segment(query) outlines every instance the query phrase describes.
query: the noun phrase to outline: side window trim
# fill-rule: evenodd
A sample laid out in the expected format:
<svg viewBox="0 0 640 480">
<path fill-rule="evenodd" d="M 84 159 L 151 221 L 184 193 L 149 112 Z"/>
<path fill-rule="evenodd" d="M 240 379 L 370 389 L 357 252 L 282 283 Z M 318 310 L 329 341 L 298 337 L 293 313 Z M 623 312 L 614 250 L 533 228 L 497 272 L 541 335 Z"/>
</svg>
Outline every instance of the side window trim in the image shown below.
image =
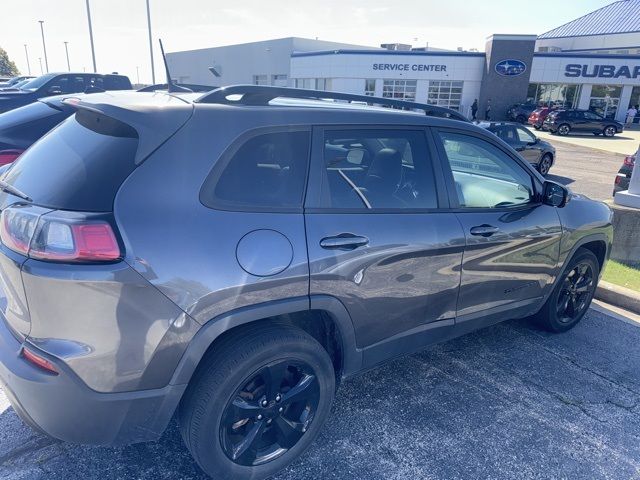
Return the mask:
<svg viewBox="0 0 640 480">
<path fill-rule="evenodd" d="M 257 213 L 303 213 L 307 194 L 307 186 L 309 182 L 310 166 L 310 154 L 313 147 L 312 135 L 312 128 L 309 124 L 300 126 L 282 126 L 253 128 L 242 133 L 231 142 L 217 159 L 213 159 L 213 164 L 199 190 L 199 201 L 204 207 L 216 210 Z M 306 169 L 303 181 L 302 199 L 299 207 L 279 207 L 252 205 L 248 206 L 239 205 L 232 202 L 224 202 L 214 197 L 213 199 L 205 198 L 205 193 L 211 186 L 215 187 L 225 169 L 238 151 L 250 140 L 256 137 L 267 134 L 291 133 L 294 132 L 306 132 L 309 136 L 309 149 L 306 156 Z"/>
<path fill-rule="evenodd" d="M 433 135 L 437 150 L 440 163 L 442 167 L 446 183 L 450 206 L 451 210 L 463 212 L 506 211 L 504 212 L 530 208 L 541 204 L 541 199 L 542 183 L 532 170 L 531 166 L 518 158 L 513 156 L 509 151 L 487 136 L 481 135 L 475 132 L 448 127 L 439 127 L 433 129 Z M 534 197 L 533 201 L 527 204 L 521 205 L 487 208 L 469 207 L 461 206 L 457 196 L 453 174 L 443 142 L 440 138 L 440 132 L 472 136 L 480 139 L 486 141 L 509 157 L 517 164 L 531 177 Z"/>
<path fill-rule="evenodd" d="M 402 213 L 413 214 L 442 211 L 450 208 L 445 177 L 440 162 L 437 147 L 430 129 L 427 125 L 392 125 L 370 124 L 352 124 L 346 125 L 337 124 L 331 125 L 313 126 L 311 149 L 311 158 L 305 202 L 305 213 L 351 214 L 356 213 L 370 214 L 375 213 Z M 324 167 L 324 151 L 325 133 L 332 130 L 399 130 L 420 131 L 424 134 L 428 156 L 426 160 L 433 172 L 438 208 L 384 208 L 358 209 L 354 208 L 336 209 L 323 207 L 322 194 L 327 178 Z"/>
</svg>

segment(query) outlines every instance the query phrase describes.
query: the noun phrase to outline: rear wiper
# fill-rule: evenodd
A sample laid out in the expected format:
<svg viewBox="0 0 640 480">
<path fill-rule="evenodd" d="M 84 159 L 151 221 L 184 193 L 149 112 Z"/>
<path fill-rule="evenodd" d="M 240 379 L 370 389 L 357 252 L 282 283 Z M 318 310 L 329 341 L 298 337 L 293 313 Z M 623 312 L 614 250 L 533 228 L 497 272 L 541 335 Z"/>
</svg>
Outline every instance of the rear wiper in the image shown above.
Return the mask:
<svg viewBox="0 0 640 480">
<path fill-rule="evenodd" d="M 0 190 L 9 193 L 22 199 L 26 201 L 32 202 L 33 200 L 27 195 L 15 187 L 11 185 L 4 181 L 0 180 Z"/>
</svg>

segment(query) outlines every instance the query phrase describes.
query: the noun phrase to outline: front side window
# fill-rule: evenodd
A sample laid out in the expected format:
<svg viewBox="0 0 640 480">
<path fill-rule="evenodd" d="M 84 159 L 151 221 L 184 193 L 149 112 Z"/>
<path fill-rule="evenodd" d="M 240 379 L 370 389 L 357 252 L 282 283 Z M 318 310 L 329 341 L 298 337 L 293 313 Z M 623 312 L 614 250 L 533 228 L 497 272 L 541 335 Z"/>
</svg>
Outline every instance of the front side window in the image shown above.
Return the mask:
<svg viewBox="0 0 640 480">
<path fill-rule="evenodd" d="M 524 205 L 530 203 L 533 198 L 533 187 L 531 175 L 512 158 L 492 143 L 477 137 L 460 133 L 439 132 L 453 176 L 457 197 L 461 207 L 476 208 L 497 208 Z"/>
<path fill-rule="evenodd" d="M 521 127 L 517 127 L 516 130 L 517 130 L 518 140 L 523 143 L 531 143 L 535 141 L 535 137 L 527 130 L 526 129 Z"/>
<path fill-rule="evenodd" d="M 330 130 L 325 132 L 324 149 L 324 179 L 322 187 L 322 207 L 336 209 L 424 209 L 437 208 L 436 187 L 424 133 L 419 131 L 372 129 L 370 130 Z"/>
<path fill-rule="evenodd" d="M 293 131 L 261 134 L 250 138 L 243 144 L 228 159 L 223 157 L 206 180 L 201 193 L 201 200 L 205 205 L 215 208 L 248 210 L 301 208 L 308 164 L 310 140 L 308 131 Z"/>
</svg>

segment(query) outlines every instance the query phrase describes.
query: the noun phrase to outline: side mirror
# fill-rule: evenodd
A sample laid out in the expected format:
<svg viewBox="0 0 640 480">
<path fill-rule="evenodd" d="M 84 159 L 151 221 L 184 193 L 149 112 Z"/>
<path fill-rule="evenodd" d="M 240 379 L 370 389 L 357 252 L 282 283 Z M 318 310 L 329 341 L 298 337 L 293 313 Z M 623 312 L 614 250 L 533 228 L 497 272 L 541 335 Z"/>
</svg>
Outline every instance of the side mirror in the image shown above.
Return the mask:
<svg viewBox="0 0 640 480">
<path fill-rule="evenodd" d="M 47 89 L 47 93 L 53 95 L 58 95 L 63 93 L 61 87 L 59 86 L 52 86 Z"/>
<path fill-rule="evenodd" d="M 538 143 L 538 139 L 536 138 L 535 140 L 528 142 L 527 141 L 527 145 L 532 146 L 536 145 Z"/>
<path fill-rule="evenodd" d="M 568 200 L 569 196 L 569 190 L 565 187 L 555 182 L 551 181 L 545 181 L 543 191 L 543 203 L 547 205 L 560 208 L 564 207 Z"/>
</svg>

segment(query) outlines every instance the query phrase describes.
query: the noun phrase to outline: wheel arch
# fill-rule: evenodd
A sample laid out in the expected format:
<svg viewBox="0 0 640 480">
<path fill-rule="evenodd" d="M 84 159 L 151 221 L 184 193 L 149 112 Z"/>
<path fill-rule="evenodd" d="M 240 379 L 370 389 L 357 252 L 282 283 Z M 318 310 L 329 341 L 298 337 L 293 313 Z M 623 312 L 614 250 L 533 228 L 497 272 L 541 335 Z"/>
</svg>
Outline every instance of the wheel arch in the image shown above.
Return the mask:
<svg viewBox="0 0 640 480">
<path fill-rule="evenodd" d="M 254 305 L 237 309 L 214 318 L 203 325 L 190 342 L 177 367 L 170 383 L 175 385 L 188 384 L 196 371 L 201 361 L 217 342 L 240 327 L 256 322 L 269 322 L 289 324 L 301 328 L 319 341 L 331 357 L 337 372 L 341 378 L 349 377 L 360 370 L 362 362 L 360 350 L 356 348 L 355 335 L 350 316 L 342 303 L 335 297 L 321 295 L 308 297 L 299 297 Z M 334 347 L 338 351 L 331 351 Z M 317 322 L 323 322 L 322 326 Z"/>
</svg>

